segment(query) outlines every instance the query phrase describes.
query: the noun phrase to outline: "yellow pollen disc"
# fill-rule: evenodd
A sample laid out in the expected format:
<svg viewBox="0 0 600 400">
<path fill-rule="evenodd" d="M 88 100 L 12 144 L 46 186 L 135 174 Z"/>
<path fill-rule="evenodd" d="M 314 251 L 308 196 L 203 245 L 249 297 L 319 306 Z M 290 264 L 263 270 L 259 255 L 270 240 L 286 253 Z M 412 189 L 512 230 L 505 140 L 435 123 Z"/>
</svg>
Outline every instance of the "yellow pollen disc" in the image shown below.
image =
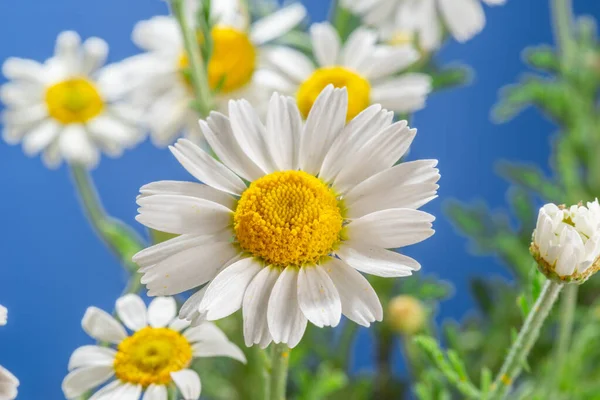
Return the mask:
<svg viewBox="0 0 600 400">
<path fill-rule="evenodd" d="M 55 84 L 51 86 L 46 90 L 45 99 L 49 114 L 55 119 L 64 124 L 79 123 L 84 123 L 99 115 L 104 110 L 104 102 L 97 89 L 93 83 L 84 78 L 72 78 Z"/>
<path fill-rule="evenodd" d="M 369 106 L 371 86 L 368 80 L 356 73 L 343 67 L 336 66 L 334 67 L 326 67 L 318 69 L 305 81 L 300 86 L 297 93 L 297 103 L 300 110 L 306 119 L 316 99 L 321 92 L 327 85 L 332 84 L 337 88 L 341 88 L 346 87 L 348 92 L 348 106 L 347 121 L 349 121 L 362 111 Z"/>
<path fill-rule="evenodd" d="M 185 337 L 178 332 L 171 329 L 146 327 L 136 332 L 119 344 L 114 363 L 115 376 L 123 382 L 141 385 L 145 387 L 151 384 L 164 385 L 171 383 L 170 373 L 178 371 L 188 367 L 192 359 L 192 347 Z"/>
<path fill-rule="evenodd" d="M 255 70 L 256 64 L 256 50 L 246 33 L 237 30 L 230 27 L 217 26 L 212 29 L 211 34 L 213 42 L 213 49 L 211 57 L 208 64 L 208 78 L 211 89 L 225 93 L 234 91 L 246 85 L 251 79 Z M 189 68 L 189 61 L 187 56 L 184 52 L 180 57 L 179 62 L 179 69 L 185 69 Z M 199 40 L 200 45 L 203 41 L 201 36 Z M 189 82 L 187 76 L 185 80 Z"/>
<path fill-rule="evenodd" d="M 234 229 L 240 246 L 254 256 L 262 258 L 268 264 L 283 267 L 294 265 L 298 266 L 315 263 L 332 251 L 341 238 L 343 219 L 340 205 L 333 191 L 317 178 L 302 171 L 286 171 L 272 173 L 253 182 L 241 196 L 234 214 Z"/>
</svg>

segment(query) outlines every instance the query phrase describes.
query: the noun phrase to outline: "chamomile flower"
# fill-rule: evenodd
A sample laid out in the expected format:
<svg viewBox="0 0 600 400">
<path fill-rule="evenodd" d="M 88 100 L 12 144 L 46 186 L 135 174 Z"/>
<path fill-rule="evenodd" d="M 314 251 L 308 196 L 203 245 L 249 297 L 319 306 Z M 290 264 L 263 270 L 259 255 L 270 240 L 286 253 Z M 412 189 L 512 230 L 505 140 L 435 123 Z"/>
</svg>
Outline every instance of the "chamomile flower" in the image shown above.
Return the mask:
<svg viewBox="0 0 600 400">
<path fill-rule="evenodd" d="M 446 27 L 452 36 L 461 43 L 470 39 L 480 32 L 485 25 L 485 15 L 481 1 L 489 5 L 499 5 L 504 4 L 506 0 L 343 0 L 344 7 L 361 16 L 364 23 L 379 29 L 384 38 L 394 43 L 399 38 L 411 38 L 417 36 L 421 49 L 428 51 L 434 50 L 440 47 L 442 40 L 444 27 Z"/>
<path fill-rule="evenodd" d="M 558 206 L 554 204 L 547 204 L 540 209 L 530 251 L 538 263 L 539 270 L 549 278 L 561 282 L 570 282 L 583 283 L 592 275 L 600 269 L 600 205 L 597 199 L 593 202 L 588 202 L 587 206 L 581 205 L 574 205 L 570 207 Z"/>
<path fill-rule="evenodd" d="M 124 326 L 109 314 L 95 307 L 88 308 L 82 320 L 82 327 L 90 336 L 102 342 L 110 343 L 115 348 L 90 345 L 79 347 L 71 356 L 68 367 L 70 372 L 63 381 L 62 388 L 66 399 L 73 399 L 111 380 L 89 399 L 98 400 L 108 398 L 123 400 L 138 400 L 144 392 L 143 399 L 168 400 L 168 387 L 174 382 L 185 400 L 198 399 L 201 391 L 201 381 L 197 373 L 189 368 L 193 358 L 200 357 L 226 356 L 242 362 L 246 362 L 244 355 L 236 345 L 229 341 L 223 332 L 213 324 L 206 322 L 190 328 L 187 322 L 177 318 L 177 309 L 175 299 L 168 297 L 157 297 L 147 307 L 139 295 L 129 294 L 118 299 L 116 303 L 117 314 Z M 133 332 L 129 336 L 126 327 Z"/>
<path fill-rule="evenodd" d="M 419 59 L 419 54 L 411 45 L 391 46 L 377 45 L 377 34 L 371 30 L 360 28 L 354 31 L 343 46 L 336 30 L 327 22 L 311 25 L 312 46 L 317 65 L 302 53 L 287 47 L 275 47 L 266 52 L 265 58 L 274 71 L 280 78 L 266 83 L 274 90 L 291 95 L 295 95 L 299 109 L 304 117 L 308 115 L 317 97 L 326 86 L 331 84 L 337 87 L 346 87 L 348 92 L 348 121 L 372 104 L 380 104 L 384 107 L 393 111 L 402 113 L 415 111 L 424 107 L 426 96 L 431 92 L 431 80 L 428 75 L 420 73 L 397 74 Z"/>
<path fill-rule="evenodd" d="M 119 156 L 124 149 L 137 144 L 142 137 L 142 132 L 137 125 L 141 115 L 133 108 L 108 96 L 99 81 L 108 50 L 107 44 L 99 38 L 90 38 L 81 44 L 80 37 L 74 32 L 68 31 L 60 34 L 57 39 L 54 57 L 42 64 L 28 59 L 10 58 L 2 65 L 3 73 L 11 81 L 1 87 L 0 97 L 6 106 L 2 119 L 4 125 L 3 138 L 10 144 L 22 143 L 24 152 L 29 156 L 43 152 L 42 159 L 48 167 L 57 167 L 63 159 L 70 163 L 81 164 L 90 168 L 98 163 L 101 150 L 112 156 Z"/>
<path fill-rule="evenodd" d="M 16 398 L 18 393 L 19 380 L 9 371 L 5 368 L 0 365 L 0 400 L 12 400 Z M 5 325 L 7 321 L 7 310 L 4 306 L 0 305 L 0 326 Z"/>
<path fill-rule="evenodd" d="M 404 121 L 393 123 L 393 113 L 373 104 L 346 124 L 348 97 L 346 89 L 336 89 L 330 85 L 319 95 L 304 122 L 294 99 L 274 94 L 270 102 L 265 125 L 250 104 L 244 100 L 229 102 L 229 118 L 214 111 L 207 120 L 200 122 L 204 135 L 220 162 L 188 140 L 181 139 L 170 149 L 182 166 L 202 183 L 161 181 L 144 186 L 137 201 L 140 206 L 137 220 L 148 227 L 181 236 L 143 250 L 134 256 L 151 296 L 170 295 L 207 285 L 191 297 L 180 311 L 180 317 L 195 321 L 221 319 L 242 308 L 246 344 L 265 347 L 272 341 L 295 346 L 303 336 L 308 320 L 318 327 L 338 325 L 342 314 L 364 326 L 382 319 L 382 307 L 376 293 L 360 272 L 386 277 L 405 277 L 421 267 L 416 260 L 391 250 L 419 242 L 434 234 L 430 226 L 435 217 L 417 209 L 436 197 L 438 174 L 435 159 L 394 164 L 405 154 L 416 134 Z"/>
<path fill-rule="evenodd" d="M 194 97 L 189 77 L 185 73 L 189 63 L 178 24 L 174 17 L 158 16 L 137 24 L 133 33 L 133 41 L 146 52 L 117 64 L 113 68 L 121 78 L 113 81 L 115 88 L 130 93 L 134 100 L 148 108 L 147 121 L 153 142 L 158 145 L 167 145 L 183 132 L 188 137 L 196 142 L 201 142 L 201 133 L 197 124 L 198 114 L 189 108 Z M 261 70 L 261 59 L 265 45 L 290 31 L 305 18 L 306 10 L 301 4 L 293 4 L 279 10 L 251 24 L 248 15 L 241 6 L 239 0 L 211 1 L 211 14 L 216 22 L 211 32 L 212 54 L 208 64 L 208 81 L 212 90 L 218 89 L 215 100 L 217 110 L 226 111 L 228 99 L 246 98 L 254 104 L 268 104 L 270 93 L 265 90 L 263 81 L 272 79 L 267 72 Z M 189 15 L 195 15 L 194 9 L 200 4 L 197 0 L 191 0 L 187 3 L 190 8 Z"/>
</svg>

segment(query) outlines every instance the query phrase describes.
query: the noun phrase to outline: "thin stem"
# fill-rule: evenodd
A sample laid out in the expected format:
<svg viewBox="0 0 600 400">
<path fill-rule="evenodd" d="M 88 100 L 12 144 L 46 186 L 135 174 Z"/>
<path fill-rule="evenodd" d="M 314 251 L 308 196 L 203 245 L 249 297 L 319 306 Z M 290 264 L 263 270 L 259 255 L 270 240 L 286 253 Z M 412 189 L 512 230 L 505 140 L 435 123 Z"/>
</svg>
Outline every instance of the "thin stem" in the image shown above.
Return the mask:
<svg viewBox="0 0 600 400">
<path fill-rule="evenodd" d="M 270 390 L 270 400 L 286 400 L 286 393 L 288 368 L 290 348 L 285 344 L 272 344 Z"/>
<path fill-rule="evenodd" d="M 575 43 L 572 37 L 573 20 L 572 11 L 572 0 L 551 0 L 551 9 L 555 39 L 559 48 L 563 64 L 567 66 L 569 65 L 575 54 Z"/>
<path fill-rule="evenodd" d="M 389 397 L 390 384 L 393 378 L 392 375 L 392 362 L 393 342 L 394 334 L 386 327 L 381 327 L 377 336 L 377 346 L 376 363 L 377 373 L 376 382 L 374 390 L 374 398 L 383 399 Z"/>
<path fill-rule="evenodd" d="M 192 85 L 196 98 L 201 116 L 203 118 L 207 117 L 213 107 L 212 95 L 209 84 L 207 73 L 198 42 L 197 32 L 188 24 L 188 17 L 185 12 L 184 0 L 172 0 L 171 4 L 173 14 L 178 22 L 183 37 L 184 45 L 189 60 Z"/>
<path fill-rule="evenodd" d="M 549 280 L 545 284 L 541 293 L 533 307 L 529 313 L 525 322 L 521 329 L 517 338 L 513 344 L 494 382 L 492 390 L 489 397 L 491 399 L 503 399 L 509 391 L 514 381 L 518 377 L 531 350 L 539 336 L 542 325 L 552 308 L 563 285 Z"/>
</svg>

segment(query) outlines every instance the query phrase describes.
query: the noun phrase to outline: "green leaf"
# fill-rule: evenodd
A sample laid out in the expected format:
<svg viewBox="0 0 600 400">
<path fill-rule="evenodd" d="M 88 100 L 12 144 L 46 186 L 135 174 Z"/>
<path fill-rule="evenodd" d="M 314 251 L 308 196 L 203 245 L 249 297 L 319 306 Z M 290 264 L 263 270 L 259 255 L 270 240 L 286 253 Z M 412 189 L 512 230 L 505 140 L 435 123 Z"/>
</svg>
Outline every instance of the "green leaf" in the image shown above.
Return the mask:
<svg viewBox="0 0 600 400">
<path fill-rule="evenodd" d="M 531 47 L 524 50 L 523 55 L 525 62 L 534 68 L 547 72 L 557 72 L 560 68 L 560 62 L 553 48 L 546 45 L 536 47 Z"/>
<path fill-rule="evenodd" d="M 452 88 L 466 85 L 471 81 L 472 73 L 471 69 L 468 67 L 460 64 L 459 66 L 447 67 L 443 69 L 430 72 L 432 80 L 432 87 L 434 91 Z"/>
<path fill-rule="evenodd" d="M 545 176 L 538 166 L 518 164 L 507 162 L 500 162 L 497 166 L 497 170 L 500 175 L 511 182 L 532 191 L 540 196 L 544 200 L 550 202 L 559 202 L 564 198 L 564 194 L 560 188 Z M 529 217 L 530 211 L 525 211 L 528 213 L 527 218 Z"/>
</svg>

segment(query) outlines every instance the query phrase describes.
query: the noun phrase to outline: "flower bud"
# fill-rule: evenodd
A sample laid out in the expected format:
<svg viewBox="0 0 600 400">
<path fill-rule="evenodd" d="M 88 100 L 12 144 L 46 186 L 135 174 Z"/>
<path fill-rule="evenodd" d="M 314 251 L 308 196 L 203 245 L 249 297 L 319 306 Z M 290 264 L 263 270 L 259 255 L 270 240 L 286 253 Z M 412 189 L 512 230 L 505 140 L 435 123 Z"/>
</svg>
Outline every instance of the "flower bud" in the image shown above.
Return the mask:
<svg viewBox="0 0 600 400">
<path fill-rule="evenodd" d="M 583 283 L 600 268 L 600 205 L 597 199 L 586 206 L 580 204 L 569 207 L 547 204 L 540 209 L 536 228 L 533 234 L 533 239 L 530 250 L 538 265 L 539 270 L 549 279 L 563 283 L 571 282 Z"/>
<path fill-rule="evenodd" d="M 393 298 L 388 305 L 388 315 L 386 320 L 394 330 L 398 333 L 406 335 L 412 335 L 421 331 L 425 325 L 427 317 L 427 312 L 425 307 L 422 302 L 413 296 L 405 295 L 401 295 Z"/>
</svg>

